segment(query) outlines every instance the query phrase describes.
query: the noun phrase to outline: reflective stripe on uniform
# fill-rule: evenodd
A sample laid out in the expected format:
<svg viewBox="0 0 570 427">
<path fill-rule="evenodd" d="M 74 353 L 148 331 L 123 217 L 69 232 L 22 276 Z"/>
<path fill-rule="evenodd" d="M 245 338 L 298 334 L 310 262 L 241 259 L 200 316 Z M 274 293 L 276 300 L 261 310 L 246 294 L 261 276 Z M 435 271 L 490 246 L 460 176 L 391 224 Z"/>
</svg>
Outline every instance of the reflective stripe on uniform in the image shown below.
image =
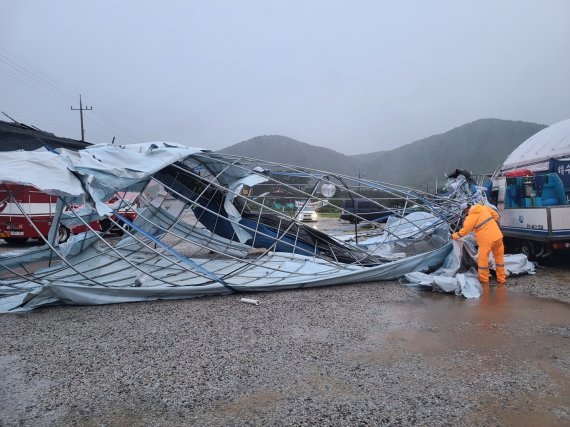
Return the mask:
<svg viewBox="0 0 570 427">
<path fill-rule="evenodd" d="M 484 220 L 484 221 L 480 223 L 476 226 L 475 225 L 474 230 L 476 230 L 480 228 L 484 225 L 491 220 L 493 220 L 493 217 L 490 217 Z"/>
<path fill-rule="evenodd" d="M 478 269 L 487 270 L 489 270 L 489 267 L 487 266 L 478 266 Z"/>
<path fill-rule="evenodd" d="M 496 264 L 496 267 L 503 267 L 506 265 L 502 264 Z"/>
</svg>

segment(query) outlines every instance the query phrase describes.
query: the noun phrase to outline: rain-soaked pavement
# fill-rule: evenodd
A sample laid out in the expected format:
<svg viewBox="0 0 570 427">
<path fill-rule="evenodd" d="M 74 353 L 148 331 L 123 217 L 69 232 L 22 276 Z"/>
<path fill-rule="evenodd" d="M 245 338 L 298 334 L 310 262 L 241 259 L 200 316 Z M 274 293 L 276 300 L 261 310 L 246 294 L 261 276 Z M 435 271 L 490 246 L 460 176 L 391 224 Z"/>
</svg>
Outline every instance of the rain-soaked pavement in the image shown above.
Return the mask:
<svg viewBox="0 0 570 427">
<path fill-rule="evenodd" d="M 537 375 L 538 381 L 530 390 L 501 399 L 482 396 L 473 396 L 483 405 L 482 410 L 472 414 L 470 419 L 475 423 L 521 426 L 570 425 L 570 303 L 552 298 L 536 298 L 517 288 L 516 282 L 553 279 L 558 287 L 570 288 L 570 265 L 568 254 L 563 254 L 541 262 L 537 275 L 509 279 L 509 287 L 487 286 L 480 299 L 466 299 L 445 294 L 425 292 L 420 303 L 389 304 L 383 307 L 383 314 L 393 326 L 380 328 L 372 338 L 378 348 L 369 355 L 373 360 L 388 362 L 416 355 L 434 367 L 445 365 L 447 378 L 462 378 L 495 372 L 498 378 L 525 369 L 531 375 Z M 453 361 L 458 353 L 463 355 L 455 365 Z"/>
<path fill-rule="evenodd" d="M 489 287 L 480 299 L 467 299 L 447 294 L 418 291 L 394 282 L 251 294 L 262 302 L 258 307 L 240 303 L 236 295 L 191 300 L 80 307 L 48 307 L 23 315 L 0 315 L 0 425 L 438 425 L 570 426 L 570 259 L 567 255 L 548 258 L 534 276 L 509 277 L 507 288 Z"/>
</svg>

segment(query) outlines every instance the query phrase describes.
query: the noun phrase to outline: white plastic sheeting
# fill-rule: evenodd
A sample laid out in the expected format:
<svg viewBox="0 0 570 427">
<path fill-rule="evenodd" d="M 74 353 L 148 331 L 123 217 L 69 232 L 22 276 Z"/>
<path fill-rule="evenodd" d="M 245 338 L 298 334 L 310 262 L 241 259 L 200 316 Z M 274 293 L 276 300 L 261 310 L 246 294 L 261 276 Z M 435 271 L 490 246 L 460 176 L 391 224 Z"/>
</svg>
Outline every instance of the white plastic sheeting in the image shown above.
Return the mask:
<svg viewBox="0 0 570 427">
<path fill-rule="evenodd" d="M 466 267 L 462 261 L 464 251 L 468 251 L 463 240 L 452 241 L 453 247 L 439 269 L 430 274 L 426 274 L 419 272 L 415 272 L 407 273 L 402 281 L 415 286 L 428 287 L 436 291 L 452 293 L 465 296 L 467 298 L 479 298 L 482 292 L 482 289 L 477 277 L 477 271 L 471 267 Z"/>
<path fill-rule="evenodd" d="M 435 291 L 453 293 L 469 298 L 479 298 L 482 293 L 481 283 L 479 282 L 476 268 L 477 264 L 476 260 L 477 254 L 474 249 L 474 239 L 460 239 L 452 242 L 453 248 L 443 262 L 442 266 L 431 274 L 427 274 L 419 272 L 411 272 L 404 275 L 402 282 L 414 286 L 429 288 Z M 524 254 L 505 254 L 505 267 L 507 276 L 526 274 L 534 274 L 535 267 Z M 491 256 L 490 267 L 494 270 L 494 261 Z"/>
<path fill-rule="evenodd" d="M 122 146 L 114 145 L 95 145 L 80 151 L 74 151 L 63 149 L 58 153 L 43 150 L 35 151 L 0 152 L 0 181 L 30 185 L 46 193 L 61 196 L 86 196 L 94 202 L 100 215 L 110 213 L 111 209 L 105 203 L 114 193 L 146 179 L 155 172 L 176 161 L 203 150 L 171 143 L 159 142 L 145 143 Z"/>
<path fill-rule="evenodd" d="M 531 274 L 535 274 L 535 264 L 528 260 L 527 256 L 523 254 L 505 254 L 504 260 L 507 276 L 512 275 Z M 491 268 L 494 268 L 494 260 L 491 253 L 490 264 Z"/>
<path fill-rule="evenodd" d="M 435 246 L 439 246 L 443 240 L 448 238 L 448 228 L 446 223 L 432 214 L 427 212 L 414 212 L 402 217 L 390 216 L 383 231 L 379 236 L 372 237 L 359 242 L 358 246 L 375 255 L 381 256 L 385 259 L 396 259 L 405 258 L 409 248 L 419 245 L 423 242 L 426 250 L 431 243 Z"/>
<path fill-rule="evenodd" d="M 253 186 L 267 181 L 266 177 L 256 174 L 246 176 L 235 181 L 229 185 L 229 190 L 224 201 L 224 207 L 229 217 L 232 221 L 232 227 L 238 238 L 242 243 L 252 238 L 251 234 L 250 234 L 237 224 L 242 219 L 241 215 L 233 204 L 236 194 L 240 194 L 244 186 L 254 187 Z"/>
<path fill-rule="evenodd" d="M 0 169 L 0 182 L 11 182 L 26 185 L 30 185 L 47 193 L 63 196 L 80 196 L 84 193 L 81 183 L 68 167 L 65 157 L 52 152 L 42 150 L 31 152 L 27 151 L 5 152 L 0 152 L 0 161 L 2 165 Z"/>
<path fill-rule="evenodd" d="M 484 204 L 489 204 L 485 191 L 486 191 L 485 187 L 479 186 L 469 182 L 465 175 L 460 174 L 456 177 L 448 177 L 445 184 L 444 189 L 448 193 L 448 197 L 460 201 L 464 201 L 473 204 L 481 203 Z"/>
<path fill-rule="evenodd" d="M 342 270 L 322 260 L 296 255 L 274 253 L 266 257 L 261 265 L 252 265 L 241 273 L 233 275 L 222 283 L 209 280 L 182 265 L 176 267 L 172 260 L 176 261 L 174 256 L 157 258 L 152 252 L 138 249 L 134 260 L 143 268 L 141 272 L 122 260 L 111 260 L 117 256 L 107 255 L 98 243 L 82 253 L 73 263 L 80 268 L 75 271 L 58 265 L 36 273 L 40 283 L 28 282 L 18 284 L 17 288 L 9 286 L 10 294 L 0 299 L 0 313 L 12 313 L 25 312 L 44 305 L 53 304 L 87 304 L 91 305 L 169 299 L 179 299 L 236 292 L 280 290 L 308 287 L 357 283 L 380 280 L 393 280 L 401 277 L 408 271 L 427 271 L 440 264 L 450 248 L 450 244 L 433 251 L 373 267 L 348 266 Z M 240 266 L 235 261 L 220 260 L 209 263 L 209 270 L 220 278 Z M 119 250 L 130 253 L 133 249 L 132 242 L 128 238 Z M 194 258 L 193 262 L 197 265 L 203 264 L 206 260 Z M 88 277 L 97 279 L 100 284 L 89 283 Z"/>
</svg>

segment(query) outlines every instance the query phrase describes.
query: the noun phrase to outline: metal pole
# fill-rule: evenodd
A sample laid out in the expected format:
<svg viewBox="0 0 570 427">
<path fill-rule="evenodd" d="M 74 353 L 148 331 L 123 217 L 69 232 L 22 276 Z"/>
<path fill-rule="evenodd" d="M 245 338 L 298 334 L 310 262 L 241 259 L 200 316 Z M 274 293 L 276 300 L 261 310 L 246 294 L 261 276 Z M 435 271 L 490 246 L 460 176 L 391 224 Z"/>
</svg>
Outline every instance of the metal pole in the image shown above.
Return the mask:
<svg viewBox="0 0 570 427">
<path fill-rule="evenodd" d="M 80 107 L 79 109 L 80 113 L 81 131 L 81 141 L 84 141 L 84 129 L 83 114 L 82 99 L 80 94 Z"/>
<path fill-rule="evenodd" d="M 84 142 L 84 126 L 83 115 L 83 111 L 92 110 L 93 108 L 92 106 L 83 108 L 81 95 L 79 96 L 80 100 L 80 105 L 79 109 L 78 109 L 71 107 L 71 110 L 78 111 L 80 111 L 81 135 L 81 141 Z"/>
</svg>

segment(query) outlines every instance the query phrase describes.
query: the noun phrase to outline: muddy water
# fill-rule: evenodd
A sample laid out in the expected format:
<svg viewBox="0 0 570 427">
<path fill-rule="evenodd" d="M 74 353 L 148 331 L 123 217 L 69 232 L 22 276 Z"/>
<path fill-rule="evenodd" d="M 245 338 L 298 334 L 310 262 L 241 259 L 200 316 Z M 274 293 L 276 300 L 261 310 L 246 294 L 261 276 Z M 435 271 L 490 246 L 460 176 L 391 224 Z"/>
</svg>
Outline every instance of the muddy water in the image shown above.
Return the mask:
<svg viewBox="0 0 570 427">
<path fill-rule="evenodd" d="M 570 304 L 562 302 L 532 297 L 512 289 L 492 287 L 486 289 L 481 299 L 470 300 L 437 293 L 425 293 L 420 303 L 388 304 L 381 316 L 389 319 L 389 328 L 379 327 L 370 337 L 374 344 L 375 351 L 367 354 L 376 362 L 387 363 L 408 358 L 412 355 L 419 357 L 434 368 L 444 368 L 446 379 L 475 380 L 483 375 L 489 375 L 500 384 L 519 381 L 523 385 L 506 396 L 509 405 L 499 404 L 494 397 L 485 398 L 484 393 L 478 392 L 478 398 L 485 408 L 471 419 L 477 425 L 498 422 L 510 425 L 570 425 Z M 543 386 L 534 391 L 531 378 L 546 378 Z M 529 378 L 515 378 L 521 373 Z M 481 419 L 480 414 L 487 414 Z"/>
<path fill-rule="evenodd" d="M 460 297 L 427 293 L 422 304 L 412 306 L 391 306 L 385 314 L 394 322 L 395 329 L 385 334 L 380 333 L 376 338 L 380 341 L 398 342 L 397 349 L 424 353 L 428 356 L 451 350 L 476 349 L 480 352 L 487 349 L 498 350 L 512 356 L 518 356 L 522 350 L 527 358 L 541 358 L 554 353 L 559 353 L 560 358 L 570 354 L 570 337 L 552 337 L 543 335 L 543 330 L 570 324 L 570 305 L 556 301 L 538 299 L 504 288 L 499 289 L 491 287 L 480 299 L 467 300 Z M 429 325 L 429 329 L 399 329 L 402 324 L 413 326 Z M 522 336 L 532 339 L 533 346 L 529 347 L 529 339 L 518 340 Z"/>
</svg>

